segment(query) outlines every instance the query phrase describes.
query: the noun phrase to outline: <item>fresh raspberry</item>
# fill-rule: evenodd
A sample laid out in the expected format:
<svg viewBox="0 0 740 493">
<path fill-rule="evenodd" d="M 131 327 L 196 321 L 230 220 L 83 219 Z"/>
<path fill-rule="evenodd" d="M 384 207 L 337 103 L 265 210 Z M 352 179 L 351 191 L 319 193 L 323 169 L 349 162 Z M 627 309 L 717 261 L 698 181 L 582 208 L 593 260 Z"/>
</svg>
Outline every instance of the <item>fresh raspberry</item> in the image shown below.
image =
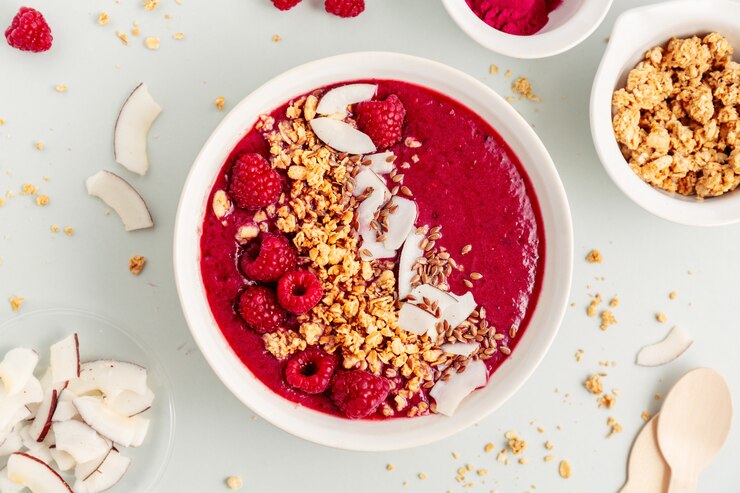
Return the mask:
<svg viewBox="0 0 740 493">
<path fill-rule="evenodd" d="M 278 199 L 282 186 L 278 172 L 272 168 L 265 158 L 255 153 L 242 154 L 233 166 L 229 192 L 230 196 L 240 208 L 251 210 L 259 209 L 274 204 Z"/>
<path fill-rule="evenodd" d="M 273 332 L 286 322 L 286 313 L 280 306 L 274 291 L 264 286 L 251 286 L 246 288 L 239 298 L 238 307 L 238 311 L 246 323 L 254 330 L 259 333 Z"/>
<path fill-rule="evenodd" d="M 269 233 L 262 233 L 258 239 L 251 241 L 240 257 L 240 265 L 245 275 L 252 280 L 263 282 L 276 282 L 288 271 L 294 268 L 296 264 L 296 253 L 287 238 L 281 235 Z"/>
<path fill-rule="evenodd" d="M 369 101 L 360 103 L 356 105 L 356 120 L 359 129 L 370 137 L 375 145 L 380 149 L 386 148 L 391 146 L 400 140 L 402 135 L 402 129 L 405 116 L 405 109 L 399 98 L 394 94 L 387 96 L 386 101 Z"/>
<path fill-rule="evenodd" d="M 365 0 L 325 0 L 325 10 L 329 13 L 336 15 L 343 18 L 347 18 L 356 17 L 364 11 L 365 7 Z"/>
<path fill-rule="evenodd" d="M 312 273 L 308 271 L 295 270 L 287 273 L 280 278 L 277 291 L 278 299 L 282 307 L 294 314 L 302 314 L 307 312 L 313 308 L 321 299 L 323 295 L 323 289 L 321 284 L 317 277 Z"/>
<path fill-rule="evenodd" d="M 329 354 L 317 347 L 309 347 L 306 350 L 296 354 L 286 363 L 285 374 L 287 382 L 292 386 L 309 394 L 317 394 L 325 391 L 329 386 L 337 365 L 337 356 Z"/>
<path fill-rule="evenodd" d="M 53 39 L 50 28 L 41 13 L 33 8 L 21 7 L 10 25 L 5 32 L 5 36 L 9 45 L 23 51 L 40 52 L 44 52 L 50 49 L 52 45 Z"/>
<path fill-rule="evenodd" d="M 390 390 L 390 383 L 385 378 L 360 370 L 352 370 L 339 373 L 335 378 L 331 388 L 331 397 L 333 401 L 348 418 L 355 419 L 363 418 L 373 413 L 386 398 Z"/>
<path fill-rule="evenodd" d="M 272 0 L 273 5 L 278 9 L 284 11 L 290 10 L 298 4 L 303 0 Z"/>
</svg>

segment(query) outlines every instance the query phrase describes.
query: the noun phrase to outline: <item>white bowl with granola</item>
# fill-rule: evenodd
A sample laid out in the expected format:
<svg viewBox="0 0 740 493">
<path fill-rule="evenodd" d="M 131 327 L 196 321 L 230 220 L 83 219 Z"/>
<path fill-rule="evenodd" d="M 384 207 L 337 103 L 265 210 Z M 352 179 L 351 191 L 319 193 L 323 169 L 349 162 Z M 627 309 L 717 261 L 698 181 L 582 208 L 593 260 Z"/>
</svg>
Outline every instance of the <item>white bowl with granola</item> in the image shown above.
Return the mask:
<svg viewBox="0 0 740 493">
<path fill-rule="evenodd" d="M 567 304 L 572 264 L 572 226 L 566 196 L 551 158 L 531 127 L 497 94 L 473 78 L 441 64 L 406 55 L 372 52 L 343 55 L 313 62 L 280 75 L 245 98 L 221 123 L 197 157 L 183 190 L 175 232 L 175 274 L 182 307 L 195 341 L 220 379 L 246 405 L 262 417 L 294 435 L 329 446 L 360 450 L 391 450 L 437 441 L 477 422 L 503 404 L 533 373 L 555 337 Z"/>
<path fill-rule="evenodd" d="M 740 222 L 740 195 L 735 189 L 740 183 L 740 123 L 737 118 L 740 107 L 740 67 L 737 63 L 740 44 L 740 3 L 725 0 L 689 1 L 681 0 L 637 8 L 626 12 L 617 19 L 609 44 L 595 78 L 591 96 L 591 130 L 597 152 L 609 176 L 626 195 L 644 209 L 662 218 L 685 225 L 712 226 Z"/>
</svg>

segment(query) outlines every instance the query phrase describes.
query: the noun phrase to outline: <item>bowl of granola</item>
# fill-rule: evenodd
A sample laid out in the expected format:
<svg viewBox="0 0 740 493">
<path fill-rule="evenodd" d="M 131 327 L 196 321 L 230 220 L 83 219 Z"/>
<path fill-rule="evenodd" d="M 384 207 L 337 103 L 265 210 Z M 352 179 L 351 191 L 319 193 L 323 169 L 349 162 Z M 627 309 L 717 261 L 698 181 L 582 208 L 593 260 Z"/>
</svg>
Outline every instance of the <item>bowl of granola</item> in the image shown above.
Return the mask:
<svg viewBox="0 0 740 493">
<path fill-rule="evenodd" d="M 387 450 L 417 446 L 443 438 L 475 423 L 503 404 L 528 378 L 544 356 L 556 334 L 568 300 L 572 262 L 572 228 L 567 199 L 552 160 L 532 129 L 501 97 L 475 79 L 436 62 L 400 54 L 368 52 L 328 58 L 300 66 L 266 83 L 239 103 L 212 134 L 195 162 L 182 192 L 176 224 L 174 247 L 176 280 L 182 308 L 194 338 L 213 370 L 233 394 L 260 416 L 292 434 L 325 445 L 354 450 Z"/>
<path fill-rule="evenodd" d="M 614 182 L 627 196 L 644 209 L 662 218 L 685 225 L 710 226 L 740 222 L 740 195 L 735 190 L 740 183 L 740 123 L 740 66 L 735 48 L 740 47 L 740 3 L 723 0 L 713 0 L 699 4 L 682 0 L 637 8 L 626 12 L 617 19 L 611 39 L 595 78 L 591 96 L 591 130 L 596 149 L 603 165 Z"/>
</svg>

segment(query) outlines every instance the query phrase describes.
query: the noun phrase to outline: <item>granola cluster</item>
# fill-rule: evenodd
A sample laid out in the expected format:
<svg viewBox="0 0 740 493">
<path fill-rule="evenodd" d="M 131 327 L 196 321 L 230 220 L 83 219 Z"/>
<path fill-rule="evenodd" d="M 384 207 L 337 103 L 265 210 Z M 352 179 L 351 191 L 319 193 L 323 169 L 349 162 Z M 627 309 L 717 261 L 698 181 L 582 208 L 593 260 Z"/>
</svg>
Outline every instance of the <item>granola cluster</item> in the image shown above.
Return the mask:
<svg viewBox="0 0 740 493">
<path fill-rule="evenodd" d="M 718 196 L 735 189 L 740 183 L 740 121 L 738 115 L 740 108 L 740 65 L 732 60 L 733 48 L 723 36 L 717 33 L 711 33 L 702 38 L 671 39 L 665 47 L 659 46 L 649 50 L 642 61 L 628 75 L 626 86 L 613 94 L 613 128 L 623 154 L 636 174 L 648 183 L 668 191 L 700 198 Z"/>
</svg>

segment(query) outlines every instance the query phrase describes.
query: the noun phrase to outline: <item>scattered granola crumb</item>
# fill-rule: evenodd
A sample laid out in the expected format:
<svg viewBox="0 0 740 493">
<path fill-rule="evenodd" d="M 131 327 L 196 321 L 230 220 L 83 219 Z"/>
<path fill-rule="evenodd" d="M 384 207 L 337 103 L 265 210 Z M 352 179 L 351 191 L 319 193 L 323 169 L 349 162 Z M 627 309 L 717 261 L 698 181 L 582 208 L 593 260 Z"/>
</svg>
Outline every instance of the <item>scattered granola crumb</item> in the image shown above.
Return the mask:
<svg viewBox="0 0 740 493">
<path fill-rule="evenodd" d="M 18 312 L 20 309 L 22 304 L 26 301 L 25 298 L 16 296 L 12 296 L 9 300 L 10 305 L 13 312 Z"/>
<path fill-rule="evenodd" d="M 654 395 L 654 399 L 657 400 L 661 399 L 661 397 L 662 397 L 660 393 L 655 393 Z"/>
<path fill-rule="evenodd" d="M 37 141 L 34 143 L 34 147 L 38 150 L 40 151 L 44 149 L 44 143 L 41 141 Z"/>
<path fill-rule="evenodd" d="M 490 73 L 494 75 L 498 74 L 499 72 L 499 68 L 497 65 L 493 64 L 491 64 L 489 70 Z"/>
<path fill-rule="evenodd" d="M 550 441 L 549 440 L 544 443 L 544 447 L 548 450 L 552 450 L 554 448 L 554 444 Z"/>
<path fill-rule="evenodd" d="M 597 308 L 600 304 L 602 302 L 602 298 L 600 294 L 596 294 L 589 304 L 587 308 L 587 316 L 594 318 L 597 314 Z"/>
<path fill-rule="evenodd" d="M 224 96 L 220 96 L 218 97 L 217 97 L 214 103 L 217 108 L 219 111 L 223 111 L 225 102 L 225 100 Z"/>
<path fill-rule="evenodd" d="M 598 400 L 598 406 L 599 408 L 603 407 L 609 409 L 613 408 L 616 403 L 616 395 L 612 394 L 603 394 Z"/>
<path fill-rule="evenodd" d="M 55 225 L 51 225 L 50 228 L 51 232 L 53 233 L 57 233 L 59 231 L 59 227 Z"/>
<path fill-rule="evenodd" d="M 615 308 L 619 306 L 619 300 L 616 296 L 610 300 L 609 305 L 611 307 Z"/>
<path fill-rule="evenodd" d="M 110 21 L 109 15 L 105 12 L 101 12 L 98 17 L 98 24 L 101 25 L 107 25 Z"/>
<path fill-rule="evenodd" d="M 641 418 L 646 422 L 650 420 L 652 416 L 650 412 L 648 411 L 643 411 L 641 415 Z"/>
<path fill-rule="evenodd" d="M 132 274 L 137 276 L 141 273 L 145 266 L 146 262 L 146 258 L 139 255 L 135 255 L 130 258 L 129 263 L 129 269 Z"/>
<path fill-rule="evenodd" d="M 522 465 L 528 464 L 529 463 L 529 459 L 522 457 L 523 458 L 519 458 L 518 463 Z"/>
<path fill-rule="evenodd" d="M 68 226 L 64 228 L 64 231 L 67 236 L 72 236 L 74 233 L 74 231 L 72 227 Z"/>
<path fill-rule="evenodd" d="M 554 461 L 555 457 L 552 455 L 545 455 L 544 457 L 544 461 L 546 462 L 550 462 Z"/>
<path fill-rule="evenodd" d="M 512 89 L 515 94 L 519 95 L 520 98 L 525 98 L 531 101 L 539 101 L 539 97 L 535 95 L 532 91 L 532 86 L 527 77 L 521 76 L 515 80 L 512 86 Z"/>
<path fill-rule="evenodd" d="M 55 88 L 56 92 L 58 92 L 62 93 L 67 91 L 68 90 L 68 86 L 64 84 L 58 84 L 60 85 L 56 85 Z"/>
<path fill-rule="evenodd" d="M 559 468 L 559 475 L 563 478 L 567 479 L 571 477 L 571 467 L 568 461 L 563 459 L 560 463 Z"/>
<path fill-rule="evenodd" d="M 598 374 L 592 374 L 584 383 L 585 388 L 594 395 L 598 395 L 602 394 L 603 390 L 603 385 Z"/>
<path fill-rule="evenodd" d="M 44 206 L 48 205 L 49 201 L 49 197 L 46 195 L 38 195 L 36 198 L 36 204 L 39 206 Z"/>
<path fill-rule="evenodd" d="M 618 321 L 610 310 L 602 311 L 600 316 L 602 322 L 600 326 L 601 330 L 603 331 L 607 330 L 610 326 L 618 323 Z"/>
<path fill-rule="evenodd" d="M 421 480 L 424 480 L 428 478 L 427 474 L 422 472 L 418 474 L 418 478 Z"/>
<path fill-rule="evenodd" d="M 232 490 L 238 490 L 242 488 L 243 484 L 243 482 L 241 478 L 236 476 L 229 476 L 225 481 L 228 488 Z"/>
<path fill-rule="evenodd" d="M 486 469 L 478 469 L 476 472 L 477 475 L 480 476 L 484 476 L 488 474 L 490 472 Z"/>
<path fill-rule="evenodd" d="M 123 44 L 127 46 L 129 43 L 128 38 L 126 33 L 122 32 L 116 31 L 115 35 L 120 39 Z"/>
<path fill-rule="evenodd" d="M 37 191 L 37 189 L 33 184 L 25 183 L 27 184 L 23 184 L 21 191 L 21 195 L 35 195 Z"/>
<path fill-rule="evenodd" d="M 0 207 L 4 206 L 5 204 L 5 199 L 1 197 L 0 198 Z"/>
<path fill-rule="evenodd" d="M 660 323 L 664 323 L 667 321 L 667 317 L 665 313 L 661 312 L 657 312 L 655 316 L 656 320 Z"/>
<path fill-rule="evenodd" d="M 390 463 L 389 462 L 386 466 L 386 470 L 389 471 L 395 470 L 394 469 L 394 465 Z"/>
<path fill-rule="evenodd" d="M 505 77 L 510 78 L 511 78 L 513 74 L 512 74 L 511 70 L 509 70 L 507 69 L 504 74 Z"/>
<path fill-rule="evenodd" d="M 508 96 L 505 98 L 508 103 L 512 104 L 514 102 L 514 98 L 512 96 Z"/>
<path fill-rule="evenodd" d="M 493 452 L 494 446 L 493 444 L 489 442 L 484 447 L 484 451 L 487 453 Z"/>
<path fill-rule="evenodd" d="M 144 4 L 144 8 L 149 11 L 153 10 L 159 5 L 160 1 L 161 0 L 145 0 Z"/>
<path fill-rule="evenodd" d="M 517 433 L 513 431 L 510 431 L 505 434 L 505 437 L 508 441 L 509 450 L 510 449 L 514 455 L 519 455 L 525 451 L 528 443 L 524 440 L 519 438 Z"/>
<path fill-rule="evenodd" d="M 677 297 L 677 293 L 675 291 L 671 291 L 668 296 L 670 300 L 675 300 Z"/>
<path fill-rule="evenodd" d="M 173 37 L 176 40 L 181 40 L 185 38 L 185 34 L 182 32 L 178 32 L 174 34 Z"/>
<path fill-rule="evenodd" d="M 580 362 L 582 359 L 584 354 L 584 350 L 582 349 L 578 349 L 575 354 L 575 358 L 577 362 Z"/>
<path fill-rule="evenodd" d="M 5 124 L 6 123 L 4 119 L 0 119 L 0 126 Z"/>
<path fill-rule="evenodd" d="M 458 453 L 453 451 L 451 454 L 454 459 L 459 459 L 459 457 L 460 457 Z"/>
<path fill-rule="evenodd" d="M 139 27 L 136 27 L 132 28 L 131 32 L 133 36 L 138 36 L 140 35 L 140 31 Z"/>
<path fill-rule="evenodd" d="M 600 263 L 603 261 L 603 257 L 601 253 L 598 249 L 593 249 L 587 254 L 586 258 L 587 262 L 592 263 Z"/>
<path fill-rule="evenodd" d="M 615 434 L 623 431 L 622 425 L 618 423 L 615 418 L 611 417 L 609 417 L 607 423 L 610 428 L 610 431 L 608 435 L 610 437 Z"/>
<path fill-rule="evenodd" d="M 145 45 L 148 49 L 153 50 L 158 50 L 160 45 L 160 41 L 158 37 L 154 36 L 150 37 L 145 38 Z"/>
<path fill-rule="evenodd" d="M 280 35 L 279 34 L 275 34 L 272 39 L 274 43 L 275 42 L 279 42 L 281 39 Z"/>
</svg>

